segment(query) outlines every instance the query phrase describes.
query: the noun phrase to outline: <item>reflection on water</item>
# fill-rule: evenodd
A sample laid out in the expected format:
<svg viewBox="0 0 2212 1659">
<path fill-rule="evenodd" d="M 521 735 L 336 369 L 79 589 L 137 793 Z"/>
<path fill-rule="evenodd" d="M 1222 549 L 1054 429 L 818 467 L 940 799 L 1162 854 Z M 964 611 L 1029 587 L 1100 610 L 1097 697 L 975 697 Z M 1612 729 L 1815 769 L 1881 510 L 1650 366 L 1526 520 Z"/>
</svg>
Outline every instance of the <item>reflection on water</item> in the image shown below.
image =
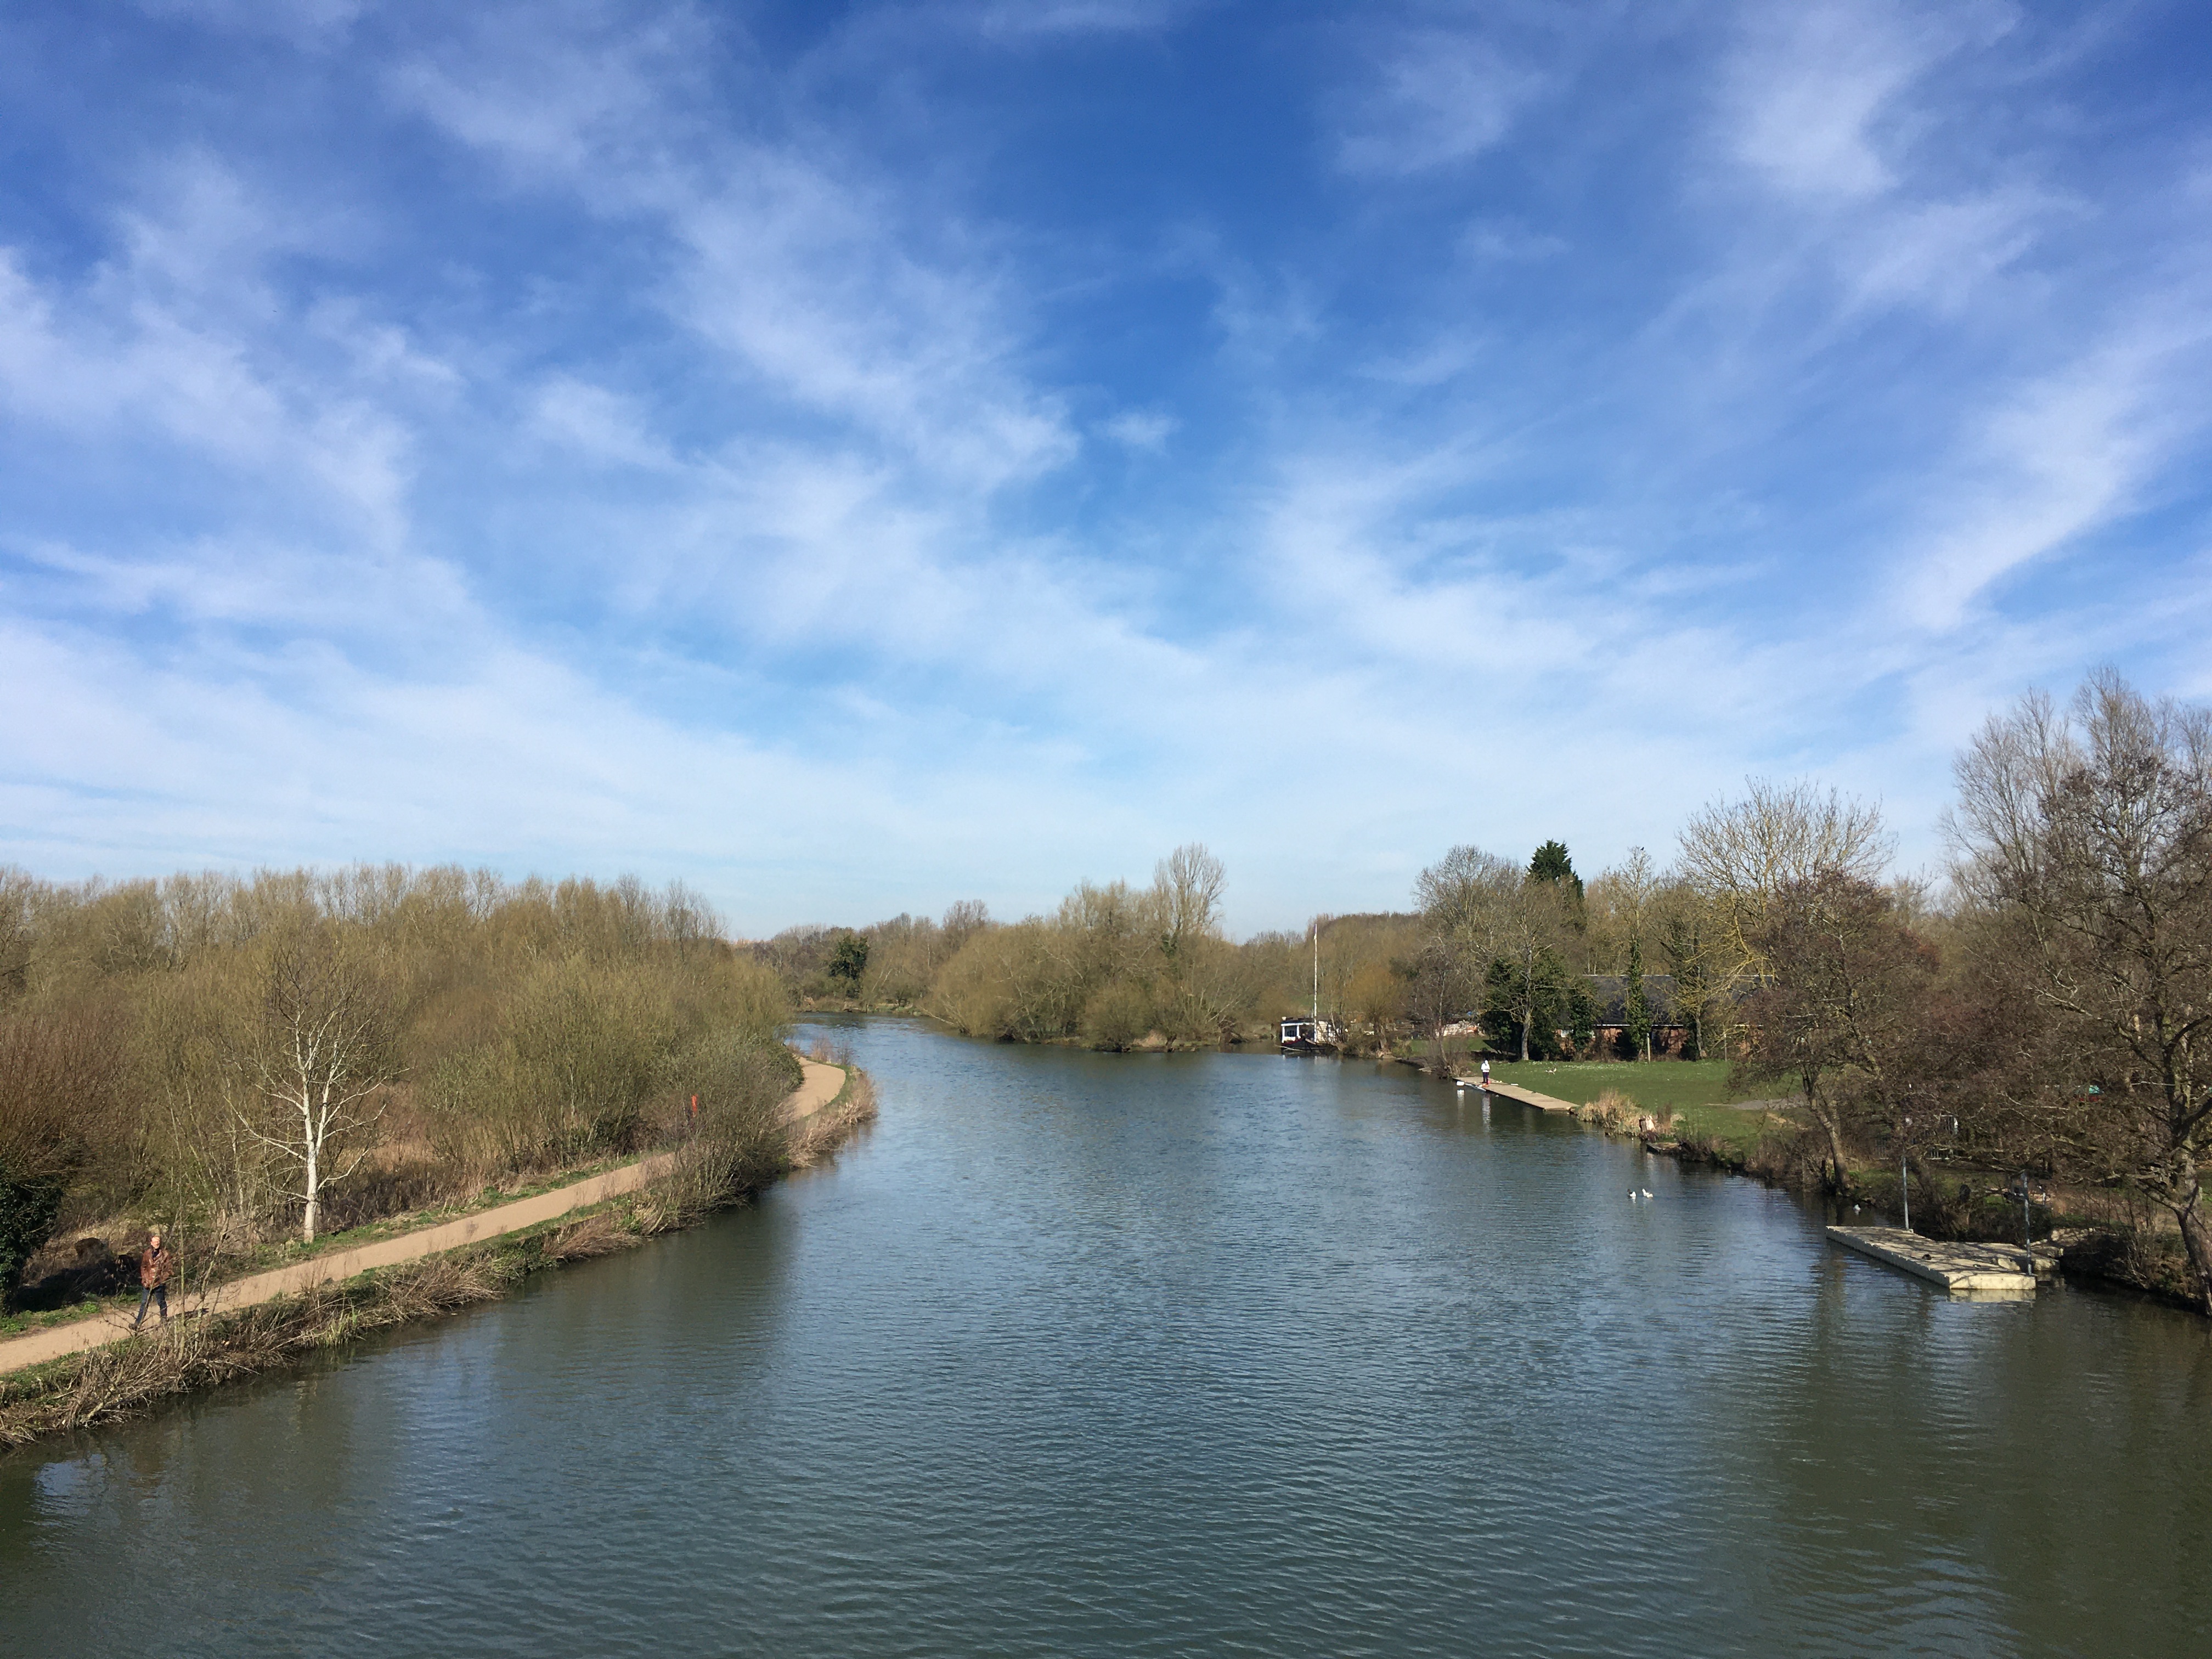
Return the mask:
<svg viewBox="0 0 2212 1659">
<path fill-rule="evenodd" d="M 189 1403 L 142 1423 L 0 1459 L 0 1650 L 39 1654 L 774 1654 L 2178 1653 L 2212 1626 L 2212 1342 L 2191 1318 L 2141 1302 L 2058 1289 L 2022 1305 L 1969 1305 L 1826 1245 L 1816 1216 L 1783 1194 L 1666 1163 L 1565 1123 L 1364 1065 L 1250 1056 L 1112 1056 L 974 1045 L 896 1021 L 842 1030 L 881 1082 L 882 1122 L 838 1161 L 700 1231 L 547 1278 L 516 1300 L 374 1342 L 308 1372 Z"/>
</svg>

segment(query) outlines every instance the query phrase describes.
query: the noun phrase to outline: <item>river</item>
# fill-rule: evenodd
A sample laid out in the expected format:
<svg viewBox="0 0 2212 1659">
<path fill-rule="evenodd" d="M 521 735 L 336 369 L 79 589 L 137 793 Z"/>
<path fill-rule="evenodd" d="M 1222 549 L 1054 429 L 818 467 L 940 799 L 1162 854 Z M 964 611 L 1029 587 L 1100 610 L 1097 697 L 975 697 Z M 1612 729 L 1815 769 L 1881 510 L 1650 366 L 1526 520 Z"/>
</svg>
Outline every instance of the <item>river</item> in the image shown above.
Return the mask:
<svg viewBox="0 0 2212 1659">
<path fill-rule="evenodd" d="M 902 1021 L 836 1028 L 879 1081 L 882 1119 L 836 1160 L 695 1231 L 543 1277 L 512 1301 L 370 1340 L 310 1369 L 184 1402 L 144 1420 L 0 1457 L 0 1651 L 33 1655 L 771 1655 L 2182 1654 L 2212 1628 L 2212 1338 L 2191 1316 L 2133 1298 L 2058 1287 L 2027 1304 L 1965 1304 L 1826 1244 L 1817 1209 L 1750 1182 L 1680 1167 L 1556 1119 L 1365 1064 L 1242 1055 L 1120 1056 L 969 1043 Z"/>
</svg>

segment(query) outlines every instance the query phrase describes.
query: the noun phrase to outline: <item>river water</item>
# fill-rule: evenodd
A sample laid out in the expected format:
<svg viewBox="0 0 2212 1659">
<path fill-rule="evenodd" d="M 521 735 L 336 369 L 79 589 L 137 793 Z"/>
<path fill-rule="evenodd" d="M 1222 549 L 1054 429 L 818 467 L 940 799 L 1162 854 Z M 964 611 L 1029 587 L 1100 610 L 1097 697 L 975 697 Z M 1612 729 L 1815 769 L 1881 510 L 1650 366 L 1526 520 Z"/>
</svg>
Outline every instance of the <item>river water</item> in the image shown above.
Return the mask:
<svg viewBox="0 0 2212 1659">
<path fill-rule="evenodd" d="M 2158 1654 L 2203 1652 L 2212 1615 L 2212 1340 L 2195 1320 L 2145 1302 L 2060 1288 L 2027 1304 L 1961 1304 L 1826 1244 L 1814 1209 L 1749 1182 L 1680 1168 L 1567 1123 L 1367 1065 L 1239 1055 L 1112 1056 L 974 1044 L 896 1021 L 836 1030 L 879 1080 L 882 1121 L 835 1163 L 694 1232 L 544 1277 L 513 1301 L 370 1341 L 311 1370 L 183 1403 L 144 1421 L 0 1457 L 0 1651 L 39 1655 L 773 1655 Z"/>
</svg>

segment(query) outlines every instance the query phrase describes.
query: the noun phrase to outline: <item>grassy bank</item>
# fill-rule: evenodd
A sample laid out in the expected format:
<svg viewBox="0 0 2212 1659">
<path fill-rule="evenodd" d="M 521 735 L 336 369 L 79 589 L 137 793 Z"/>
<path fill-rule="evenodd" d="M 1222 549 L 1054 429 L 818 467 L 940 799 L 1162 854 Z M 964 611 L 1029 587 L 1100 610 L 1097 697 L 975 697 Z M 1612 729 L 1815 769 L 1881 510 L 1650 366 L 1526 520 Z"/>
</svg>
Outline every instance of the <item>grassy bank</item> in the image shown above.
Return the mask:
<svg viewBox="0 0 2212 1659">
<path fill-rule="evenodd" d="M 375 1331 L 497 1299 L 535 1272 L 629 1249 L 742 1201 L 781 1176 L 819 1160 L 875 1114 L 874 1090 L 864 1073 L 848 1065 L 845 1085 L 830 1103 L 769 1139 L 744 1126 L 720 1134 L 711 1127 L 679 1152 L 675 1168 L 641 1190 L 492 1241 L 225 1314 L 176 1320 L 139 1336 L 0 1378 L 0 1447 L 137 1415 L 167 1398 L 263 1373 Z"/>
<path fill-rule="evenodd" d="M 1724 1060 L 1684 1061 L 1662 1060 L 1646 1063 L 1581 1061 L 1492 1062 L 1492 1076 L 1499 1080 L 1580 1104 L 1593 1103 L 1607 1090 L 1628 1095 L 1648 1109 L 1680 1109 L 1720 1105 L 1742 1098 L 1742 1091 L 1729 1085 L 1729 1065 Z"/>
<path fill-rule="evenodd" d="M 1640 1111 L 1669 1120 L 1669 1134 L 1710 1160 L 1741 1170 L 1753 1161 L 1762 1141 L 1791 1128 L 1779 1103 L 1746 1101 L 1742 1088 L 1730 1085 L 1729 1062 L 1660 1060 L 1645 1063 L 1581 1061 L 1492 1062 L 1493 1079 L 1583 1106 L 1593 1106 L 1608 1094 L 1624 1098 Z M 1633 1129 L 1636 1112 L 1626 1115 L 1626 1127 Z"/>
</svg>

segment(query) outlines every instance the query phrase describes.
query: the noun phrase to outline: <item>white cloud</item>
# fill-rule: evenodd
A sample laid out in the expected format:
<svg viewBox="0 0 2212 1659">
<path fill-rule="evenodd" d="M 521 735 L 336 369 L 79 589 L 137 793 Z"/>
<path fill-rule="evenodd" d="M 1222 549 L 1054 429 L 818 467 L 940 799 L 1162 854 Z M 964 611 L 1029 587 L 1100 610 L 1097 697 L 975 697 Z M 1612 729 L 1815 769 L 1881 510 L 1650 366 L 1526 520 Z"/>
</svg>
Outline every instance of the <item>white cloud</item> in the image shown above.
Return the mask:
<svg viewBox="0 0 2212 1659">
<path fill-rule="evenodd" d="M 1099 428 L 1106 436 L 1130 449 L 1158 453 L 1163 452 L 1169 438 L 1178 430 L 1181 423 L 1175 418 L 1159 411 L 1132 410 L 1121 412 L 1104 422 Z"/>
<path fill-rule="evenodd" d="M 1959 626 L 1973 602 L 2011 574 L 2124 517 L 2184 441 L 2202 436 L 2206 422 L 2185 389 L 2212 375 L 2212 326 L 2172 319 L 2166 331 L 2143 331 L 2015 390 L 1993 410 L 1966 453 L 1937 476 L 1937 524 L 1902 562 L 1901 586 L 1905 616 L 1917 627 L 1940 631 Z"/>
<path fill-rule="evenodd" d="M 2025 188 L 2000 188 L 1981 196 L 1910 206 L 1873 219 L 1838 252 L 1839 272 L 1855 306 L 1912 301 L 1939 313 L 1957 313 L 2033 247 L 2050 219 L 2068 207 L 2059 198 Z"/>
<path fill-rule="evenodd" d="M 530 430 L 550 443 L 599 464 L 665 472 L 678 465 L 667 448 L 650 434 L 648 415 L 636 399 L 569 375 L 555 374 L 538 390 L 528 415 Z"/>
<path fill-rule="evenodd" d="M 413 64 L 397 80 L 404 97 L 452 137 L 523 170 L 538 188 L 565 191 L 626 235 L 650 224 L 681 255 L 669 265 L 663 293 L 672 317 L 779 396 L 857 422 L 915 463 L 987 489 L 1055 467 L 1073 456 L 1077 443 L 1059 400 L 1030 386 L 1019 370 L 1021 297 L 994 273 L 987 248 L 963 246 L 958 226 L 798 146 L 750 142 L 693 121 L 684 52 L 702 49 L 689 30 L 672 27 L 602 52 L 597 44 L 541 39 L 526 55 L 507 52 L 503 37 L 477 41 L 467 54 Z M 921 223 L 929 223 L 933 250 L 919 248 Z"/>
<path fill-rule="evenodd" d="M 1910 130 L 1895 106 L 1899 95 L 1944 58 L 1970 44 L 1985 43 L 2010 27 L 2012 9 L 1989 3 L 1929 9 L 1883 0 L 1873 4 L 1813 0 L 1808 4 L 1748 7 L 1745 39 L 1728 78 L 1733 147 L 1739 159 L 1783 192 L 1822 199 L 1863 198 L 1884 193 L 1897 183 L 1895 152 L 1909 140 Z"/>
<path fill-rule="evenodd" d="M 1376 76 L 1379 82 L 1361 102 L 1339 143 L 1338 162 L 1347 171 L 1363 173 L 1409 174 L 1472 159 L 1501 143 L 1522 112 L 1547 89 L 1547 77 L 1508 58 L 1492 45 L 1472 35 L 1423 30 L 1399 40 Z"/>
</svg>

